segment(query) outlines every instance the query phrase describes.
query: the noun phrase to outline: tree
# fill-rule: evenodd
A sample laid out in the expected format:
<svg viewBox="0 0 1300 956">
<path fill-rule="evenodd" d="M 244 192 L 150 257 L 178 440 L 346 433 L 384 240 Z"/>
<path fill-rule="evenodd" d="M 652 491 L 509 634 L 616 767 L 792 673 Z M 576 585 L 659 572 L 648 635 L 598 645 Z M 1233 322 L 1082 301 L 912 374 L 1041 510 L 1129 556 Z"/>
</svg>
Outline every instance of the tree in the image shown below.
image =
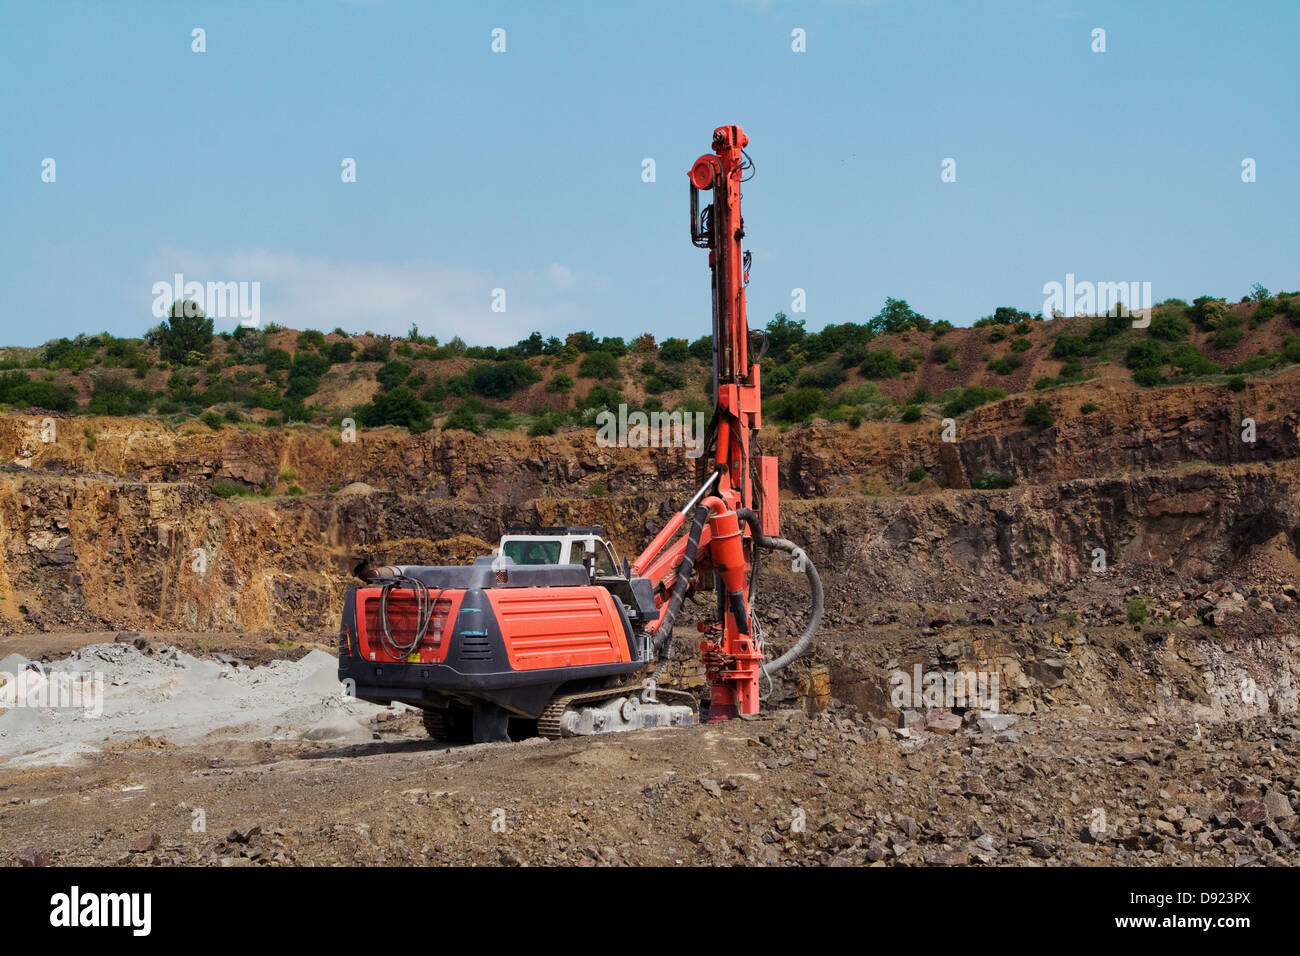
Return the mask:
<svg viewBox="0 0 1300 956">
<path fill-rule="evenodd" d="M 929 319 L 913 310 L 905 300 L 887 297 L 883 309 L 866 325 L 873 334 L 897 333 L 913 329 L 926 332 L 932 324 Z"/>
<path fill-rule="evenodd" d="M 158 329 L 160 355 L 163 360 L 174 364 L 191 365 L 198 364 L 208 356 L 213 338 L 213 321 L 206 317 L 200 305 L 192 300 L 176 301 L 172 305 L 167 323 Z"/>
<path fill-rule="evenodd" d="M 580 377 L 610 380 L 619 376 L 619 366 L 617 358 L 608 351 L 598 350 L 589 352 L 585 355 L 579 366 L 578 373 Z"/>
</svg>

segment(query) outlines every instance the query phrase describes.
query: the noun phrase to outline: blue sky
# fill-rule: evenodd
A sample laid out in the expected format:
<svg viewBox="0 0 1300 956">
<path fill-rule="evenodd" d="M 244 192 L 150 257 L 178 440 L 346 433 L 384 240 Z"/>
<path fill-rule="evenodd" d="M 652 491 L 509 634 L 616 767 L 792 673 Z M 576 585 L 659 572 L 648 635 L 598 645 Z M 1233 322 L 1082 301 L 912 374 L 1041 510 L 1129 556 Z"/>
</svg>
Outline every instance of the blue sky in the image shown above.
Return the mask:
<svg viewBox="0 0 1300 956">
<path fill-rule="evenodd" d="M 261 320 L 299 327 L 458 335 L 473 344 L 509 344 L 531 331 L 699 337 L 710 330 L 707 256 L 688 241 L 686 171 L 720 124 L 744 125 L 758 173 L 743 193 L 753 268 L 751 326 L 790 309 L 792 289 L 805 289 L 807 328 L 872 317 L 889 294 L 934 318 L 964 326 L 1002 304 L 1040 311 L 1047 281 L 1151 281 L 1154 298 L 1245 294 L 1256 280 L 1273 290 L 1300 288 L 1300 2 L 891 1 L 887 2 L 423 3 L 20 3 L 0 1 L 0 344 L 30 345 L 83 331 L 138 335 L 154 323 L 152 285 L 182 271 L 187 280 L 261 282 Z M 343 158 L 356 159 L 357 182 L 340 182 Z M 943 159 L 956 159 L 957 182 L 940 182 Z M 506 312 L 490 311 L 493 288 L 506 289 Z M 193 28 L 206 31 L 206 53 L 191 52 Z M 505 29 L 506 52 L 491 52 L 492 29 Z M 1242 183 L 1241 162 L 1255 159 L 1257 181 Z M 656 182 L 642 182 L 642 159 L 656 160 Z M 793 29 L 806 31 L 806 53 L 791 51 Z M 1093 52 L 1093 28 L 1105 29 L 1106 52 Z M 42 182 L 43 159 L 55 159 L 55 182 Z"/>
</svg>

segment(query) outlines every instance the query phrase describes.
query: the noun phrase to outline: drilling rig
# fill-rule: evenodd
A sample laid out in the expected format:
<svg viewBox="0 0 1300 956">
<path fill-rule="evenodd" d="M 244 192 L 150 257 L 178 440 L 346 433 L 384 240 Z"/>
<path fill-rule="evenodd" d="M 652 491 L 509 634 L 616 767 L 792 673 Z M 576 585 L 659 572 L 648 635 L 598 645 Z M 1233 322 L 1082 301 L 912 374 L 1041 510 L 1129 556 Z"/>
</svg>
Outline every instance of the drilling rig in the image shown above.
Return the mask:
<svg viewBox="0 0 1300 956">
<path fill-rule="evenodd" d="M 824 602 L 819 575 L 803 549 L 779 535 L 778 461 L 754 452 L 761 421 L 761 352 L 753 357 L 745 307 L 751 255 L 742 246 L 741 184 L 753 174 L 746 135 L 738 125 L 715 128 L 711 152 L 699 157 L 689 170 L 691 241 L 707 251 L 711 275 L 714 408 L 695 473 L 695 493 L 633 562 L 618 564 L 601 528 L 514 528 L 495 555 L 481 557 L 469 566 L 358 565 L 362 583 L 345 594 L 339 649 L 339 678 L 354 696 L 384 705 L 398 700 L 422 709 L 429 735 L 444 740 L 500 741 L 534 732 L 552 738 L 656 727 L 690 727 L 704 710 L 710 723 L 759 713 L 762 682 L 806 652 L 820 624 Z M 807 622 L 793 647 L 769 661 L 754 612 L 761 552 L 782 551 L 811 586 Z M 699 649 L 709 687 L 708 700 L 660 686 L 684 600 L 715 591 L 712 617 L 700 623 Z M 701 193 L 711 193 L 712 201 L 701 209 Z"/>
</svg>

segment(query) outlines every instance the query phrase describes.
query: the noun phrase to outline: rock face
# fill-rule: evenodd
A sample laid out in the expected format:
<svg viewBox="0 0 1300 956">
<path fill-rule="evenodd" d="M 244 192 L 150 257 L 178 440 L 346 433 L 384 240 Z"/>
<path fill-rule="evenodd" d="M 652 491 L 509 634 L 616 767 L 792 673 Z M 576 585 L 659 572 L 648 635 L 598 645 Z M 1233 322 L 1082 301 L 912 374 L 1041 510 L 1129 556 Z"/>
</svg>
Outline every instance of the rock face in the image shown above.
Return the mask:
<svg viewBox="0 0 1300 956">
<path fill-rule="evenodd" d="M 64 420 L 53 443 L 32 442 L 39 419 L 0 415 L 0 488 L 0 622 L 9 629 L 44 627 L 332 631 L 336 625 L 353 558 L 370 556 L 385 562 L 458 562 L 486 551 L 509 522 L 603 524 L 625 555 L 634 556 L 693 490 L 695 464 L 679 449 L 598 448 L 586 430 L 537 439 L 514 433 L 364 431 L 349 443 L 327 428 L 175 432 L 156 420 L 94 419 L 94 449 L 86 449 L 80 420 Z M 1044 617 L 1040 597 L 1056 585 L 1154 568 L 1186 584 L 1212 583 L 1259 559 L 1281 574 L 1300 568 L 1300 369 L 1235 392 L 1212 384 L 1148 391 L 1097 383 L 1045 394 L 1058 423 L 1043 431 L 1024 427 L 1020 397 L 978 409 L 957 423 L 957 442 L 942 442 L 935 421 L 814 427 L 762 434 L 763 450 L 782 459 L 782 533 L 805 545 L 828 583 L 828 625 L 852 625 L 859 606 L 877 596 L 927 605 L 922 628 L 936 632 L 953 625 L 952 603 L 993 592 L 1022 621 Z M 1191 600 L 1169 614 L 1221 628 L 1253 601 L 1281 613 L 1297 598 L 1278 588 L 1255 599 L 1239 587 L 1222 587 L 1204 610 Z M 209 489 L 216 480 L 256 487 L 289 472 L 307 493 L 299 497 L 217 498 Z M 961 484 L 990 469 L 1020 477 L 1019 485 L 1001 492 L 938 488 L 933 475 Z M 1256 419 L 1256 443 L 1242 443 L 1236 424 L 1245 416 Z M 1061 675 L 1043 660 L 1033 678 L 1047 685 Z M 905 475 L 919 463 L 933 476 L 916 486 Z M 883 493 L 862 494 L 868 473 Z M 1100 407 L 1089 415 L 1078 410 L 1085 400 Z"/>
</svg>

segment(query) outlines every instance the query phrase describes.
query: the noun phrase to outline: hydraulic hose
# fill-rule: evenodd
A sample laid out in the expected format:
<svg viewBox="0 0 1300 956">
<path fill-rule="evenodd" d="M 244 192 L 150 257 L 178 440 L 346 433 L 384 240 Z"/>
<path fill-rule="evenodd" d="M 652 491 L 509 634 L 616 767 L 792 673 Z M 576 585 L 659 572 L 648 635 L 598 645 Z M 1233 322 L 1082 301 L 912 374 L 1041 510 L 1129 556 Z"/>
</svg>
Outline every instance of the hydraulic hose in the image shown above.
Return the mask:
<svg viewBox="0 0 1300 956">
<path fill-rule="evenodd" d="M 824 594 L 819 575 L 805 551 L 786 538 L 767 538 L 762 532 L 759 518 L 752 510 L 743 508 L 737 511 L 738 518 L 748 524 L 757 545 L 766 549 L 785 551 L 798 561 L 799 569 L 808 577 L 812 599 L 812 610 L 808 624 L 794 645 L 786 652 L 763 666 L 763 673 L 769 676 L 783 669 L 806 652 L 811 645 L 813 637 L 820 626 L 824 608 Z"/>
<path fill-rule="evenodd" d="M 433 618 L 440 591 L 435 596 L 423 581 L 400 573 L 382 586 L 379 610 L 382 629 L 382 645 L 386 653 L 395 660 L 404 660 L 418 648 L 425 637 Z M 403 643 L 392 635 L 390 628 L 388 609 L 389 595 L 394 588 L 407 588 L 412 591 L 415 608 L 415 617 L 413 631 L 409 642 Z"/>
<path fill-rule="evenodd" d="M 695 509 L 686 545 L 668 606 L 655 632 L 654 649 L 657 664 L 653 679 L 657 682 L 668 660 L 674 622 L 682 604 L 693 573 L 701 534 L 708 519 L 709 509 L 702 505 Z"/>
</svg>

